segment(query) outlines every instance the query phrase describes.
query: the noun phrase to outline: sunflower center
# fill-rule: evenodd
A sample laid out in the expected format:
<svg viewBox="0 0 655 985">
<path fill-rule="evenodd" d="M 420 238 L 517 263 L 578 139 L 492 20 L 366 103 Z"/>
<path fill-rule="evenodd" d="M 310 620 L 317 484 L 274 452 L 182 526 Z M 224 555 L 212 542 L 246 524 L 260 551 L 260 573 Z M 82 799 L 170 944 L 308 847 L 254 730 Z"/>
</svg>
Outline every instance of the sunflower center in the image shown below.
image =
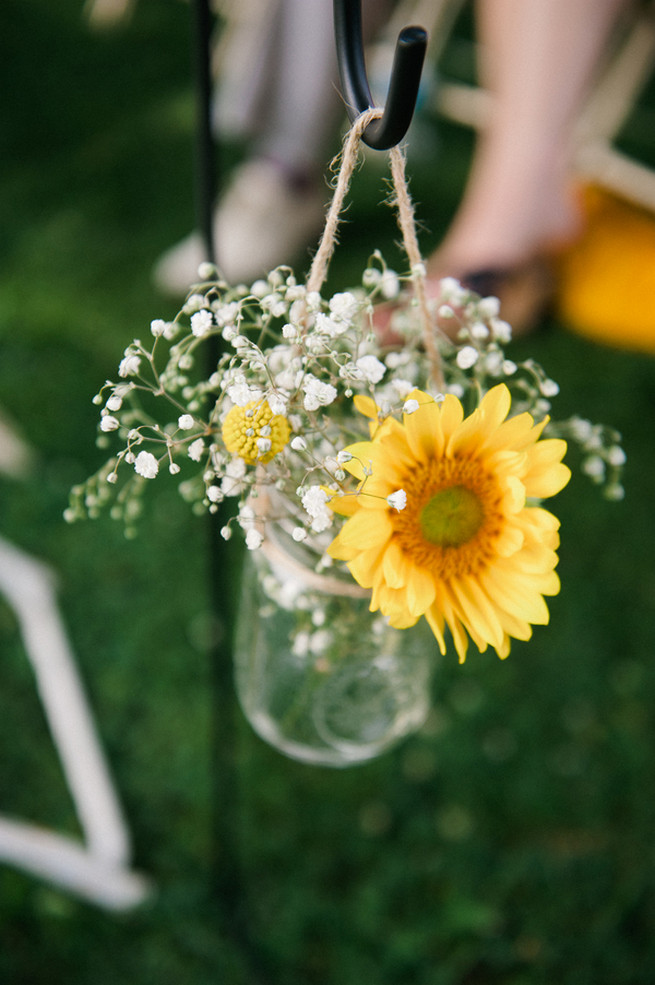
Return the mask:
<svg viewBox="0 0 655 985">
<path fill-rule="evenodd" d="M 444 489 L 434 495 L 426 504 L 421 511 L 419 518 L 422 534 L 430 543 L 446 547 L 454 547 L 462 545 L 472 539 L 479 529 L 484 519 L 484 513 L 479 497 L 465 487 L 460 485 Z"/>
</svg>

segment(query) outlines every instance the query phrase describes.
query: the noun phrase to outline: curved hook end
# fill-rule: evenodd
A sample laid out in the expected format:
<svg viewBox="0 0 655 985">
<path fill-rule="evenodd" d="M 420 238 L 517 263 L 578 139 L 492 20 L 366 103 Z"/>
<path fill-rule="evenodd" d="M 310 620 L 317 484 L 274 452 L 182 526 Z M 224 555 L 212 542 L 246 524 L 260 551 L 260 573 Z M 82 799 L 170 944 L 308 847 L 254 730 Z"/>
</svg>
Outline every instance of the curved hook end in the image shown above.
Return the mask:
<svg viewBox="0 0 655 985">
<path fill-rule="evenodd" d="M 428 36 L 425 30 L 418 26 L 408 26 L 400 32 L 396 45 L 388 92 L 383 117 L 368 126 L 362 138 L 367 145 L 375 149 L 385 150 L 394 146 L 402 140 L 410 126 L 418 97 L 423 65 L 427 48 Z"/>
</svg>

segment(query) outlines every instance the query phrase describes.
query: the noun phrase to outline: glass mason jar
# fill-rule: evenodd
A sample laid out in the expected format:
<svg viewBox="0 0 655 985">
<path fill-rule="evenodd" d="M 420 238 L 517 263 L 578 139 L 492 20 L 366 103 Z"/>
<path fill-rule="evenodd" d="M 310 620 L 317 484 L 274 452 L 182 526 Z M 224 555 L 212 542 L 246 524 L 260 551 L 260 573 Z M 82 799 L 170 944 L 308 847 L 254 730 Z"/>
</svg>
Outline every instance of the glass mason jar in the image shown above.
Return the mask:
<svg viewBox="0 0 655 985">
<path fill-rule="evenodd" d="M 293 540 L 280 524 L 268 523 L 264 546 L 246 557 L 235 645 L 235 672 L 237 693 L 245 715 L 256 732 L 267 742 L 290 758 L 318 765 L 342 767 L 372 759 L 422 726 L 429 709 L 430 676 L 437 646 L 426 624 L 403 630 L 391 629 L 381 615 L 369 611 L 370 593 L 357 585 L 348 573 L 318 572 L 314 569 L 320 554 Z"/>
</svg>

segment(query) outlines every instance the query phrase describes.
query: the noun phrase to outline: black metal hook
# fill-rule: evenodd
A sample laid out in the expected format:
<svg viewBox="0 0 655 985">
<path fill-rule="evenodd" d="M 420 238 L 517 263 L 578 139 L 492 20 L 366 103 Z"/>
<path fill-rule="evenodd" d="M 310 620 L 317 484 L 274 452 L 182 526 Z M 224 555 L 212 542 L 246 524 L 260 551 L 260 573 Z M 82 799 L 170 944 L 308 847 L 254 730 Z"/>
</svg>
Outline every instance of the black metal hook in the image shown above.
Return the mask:
<svg viewBox="0 0 655 985">
<path fill-rule="evenodd" d="M 389 149 L 400 142 L 409 128 L 417 99 L 423 63 L 427 46 L 427 33 L 422 27 L 408 26 L 400 32 L 396 45 L 389 86 L 383 116 L 369 125 L 364 132 L 362 139 L 369 147 L 380 150 Z M 361 0 L 335 0 L 333 4 L 336 46 L 340 77 L 349 117 L 351 121 L 374 105 L 367 79 L 362 32 Z"/>
</svg>

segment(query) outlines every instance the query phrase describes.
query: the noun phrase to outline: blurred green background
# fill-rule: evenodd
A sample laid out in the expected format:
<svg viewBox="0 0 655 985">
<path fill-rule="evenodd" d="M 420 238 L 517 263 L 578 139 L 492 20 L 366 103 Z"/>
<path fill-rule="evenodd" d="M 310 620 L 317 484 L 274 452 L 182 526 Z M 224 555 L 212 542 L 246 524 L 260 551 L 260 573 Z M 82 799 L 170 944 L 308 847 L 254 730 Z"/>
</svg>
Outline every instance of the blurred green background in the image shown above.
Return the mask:
<svg viewBox="0 0 655 985">
<path fill-rule="evenodd" d="M 150 279 L 154 259 L 193 224 L 193 95 L 190 79 L 190 10 L 170 0 L 143 0 L 126 30 L 101 36 L 88 31 L 78 0 L 3 0 L 0 71 L 3 106 L 0 197 L 0 406 L 38 453 L 33 475 L 24 480 L 1 479 L 3 536 L 54 566 L 64 615 L 134 838 L 136 867 L 154 880 L 156 891 L 147 904 L 127 914 L 112 915 L 0 864 L 0 982 L 10 985 L 139 985 L 180 982 L 190 985 L 361 985 L 651 985 L 655 980 L 655 698 L 652 636 L 655 620 L 653 420 L 655 369 L 652 358 L 593 345 L 554 322 L 513 351 L 533 354 L 562 386 L 556 416 L 576 412 L 622 430 L 628 457 L 625 502 L 609 504 L 577 474 L 554 508 L 562 520 L 561 595 L 551 603 L 552 623 L 504 661 L 472 653 L 463 668 L 450 655 L 435 671 L 433 714 L 422 732 L 376 762 L 343 772 L 309 768 L 285 759 L 258 740 L 240 714 L 216 721 L 234 702 L 218 697 L 205 643 L 210 624 L 206 524 L 189 516 L 172 483 L 159 490 L 134 542 L 107 518 L 71 527 L 61 520 L 70 487 L 99 466 L 92 395 L 115 369 L 126 344 L 156 317 L 172 318 L 176 305 L 155 292 Z M 11 610 L 0 598 L 0 811 L 73 834 L 79 830 Z M 436 243 L 457 203 L 471 152 L 471 133 L 433 120 L 420 119 L 409 166 L 427 251 Z M 383 169 L 370 155 L 355 184 L 332 275 L 335 286 L 356 283 L 369 253 L 377 246 L 394 262 L 396 229 L 384 199 Z M 655 160 L 653 101 L 641 108 L 625 139 Z M 238 146 L 220 152 L 224 174 L 241 154 Z M 225 914 L 235 906 L 243 919 L 236 925 Z"/>
</svg>

